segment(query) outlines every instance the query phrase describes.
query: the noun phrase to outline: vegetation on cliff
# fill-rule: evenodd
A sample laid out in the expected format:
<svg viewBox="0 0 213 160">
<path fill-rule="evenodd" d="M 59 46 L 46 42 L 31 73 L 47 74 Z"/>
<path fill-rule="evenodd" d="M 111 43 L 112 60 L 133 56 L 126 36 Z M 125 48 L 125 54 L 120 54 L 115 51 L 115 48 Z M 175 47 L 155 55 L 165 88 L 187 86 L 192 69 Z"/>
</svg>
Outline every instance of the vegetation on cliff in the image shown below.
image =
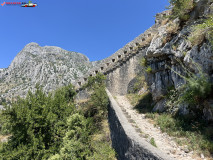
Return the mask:
<svg viewBox="0 0 213 160">
<path fill-rule="evenodd" d="M 177 18 L 180 18 L 182 20 L 187 20 L 189 19 L 189 15 L 188 13 L 193 10 L 193 9 L 195 5 L 194 0 L 170 0 L 169 3 L 170 1 L 170 6 L 168 8 L 172 9 L 172 14 L 168 17 L 173 19 Z"/>
<path fill-rule="evenodd" d="M 192 31 L 188 38 L 188 39 L 191 43 L 193 46 L 198 45 L 199 45 L 205 40 L 203 39 L 207 39 L 211 44 L 213 48 L 213 18 L 212 14 L 211 16 L 209 15 L 206 19 L 202 20 L 202 22 L 193 26 L 192 27 Z"/>
</svg>

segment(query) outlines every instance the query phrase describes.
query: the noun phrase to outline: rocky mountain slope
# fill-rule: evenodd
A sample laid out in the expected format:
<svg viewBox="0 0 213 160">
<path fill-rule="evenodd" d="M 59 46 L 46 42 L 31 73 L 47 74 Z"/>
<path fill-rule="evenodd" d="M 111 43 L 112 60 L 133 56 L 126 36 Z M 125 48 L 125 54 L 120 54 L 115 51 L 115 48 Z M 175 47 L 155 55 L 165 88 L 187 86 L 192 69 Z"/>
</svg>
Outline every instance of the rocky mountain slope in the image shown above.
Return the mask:
<svg viewBox="0 0 213 160">
<path fill-rule="evenodd" d="M 179 17 L 168 11 L 157 14 L 155 24 L 143 34 L 137 37 L 117 52 L 101 66 L 91 73 L 101 72 L 107 75 L 107 89 L 114 95 L 124 95 L 140 88 L 147 90 L 147 88 L 152 95 L 154 102 L 154 107 L 153 111 L 163 112 L 169 107 L 173 113 L 179 110 L 179 113 L 184 114 L 189 113 L 189 108 L 198 109 L 200 110 L 195 112 L 204 114 L 205 119 L 213 121 L 212 100 L 212 90 L 211 88 L 213 80 L 213 57 L 212 46 L 213 42 L 212 38 L 213 32 L 213 25 L 212 21 L 213 9 L 213 0 L 201 0 L 194 2 L 191 0 L 195 5 L 185 9 L 185 17 Z M 173 97 L 168 97 L 174 90 L 177 92 L 176 99 L 170 99 Z M 81 99 L 85 98 L 87 95 L 80 91 L 78 98 Z M 180 91 L 184 92 L 186 97 L 178 105 L 173 101 L 178 102 L 184 94 Z M 80 87 L 84 83 L 84 78 L 79 80 Z M 140 82 L 143 81 L 147 82 L 147 86 Z M 183 7 L 187 6 L 188 1 L 183 1 L 186 3 Z M 182 15 L 182 9 L 178 10 Z M 176 16 L 173 18 L 167 18 L 172 16 Z M 191 79 L 186 80 L 189 76 Z"/>
<path fill-rule="evenodd" d="M 36 84 L 38 83 L 43 86 L 44 90 L 48 92 L 57 88 L 57 87 L 72 83 L 78 78 L 84 75 L 96 62 L 90 62 L 88 58 L 84 55 L 76 52 L 70 52 L 62 49 L 58 47 L 48 46 L 41 47 L 36 43 L 31 43 L 26 45 L 23 50 L 19 52 L 12 62 L 8 68 L 0 70 L 0 90 L 1 98 L 10 100 L 12 97 L 21 96 L 25 96 L 29 89 L 34 89 Z"/>
</svg>

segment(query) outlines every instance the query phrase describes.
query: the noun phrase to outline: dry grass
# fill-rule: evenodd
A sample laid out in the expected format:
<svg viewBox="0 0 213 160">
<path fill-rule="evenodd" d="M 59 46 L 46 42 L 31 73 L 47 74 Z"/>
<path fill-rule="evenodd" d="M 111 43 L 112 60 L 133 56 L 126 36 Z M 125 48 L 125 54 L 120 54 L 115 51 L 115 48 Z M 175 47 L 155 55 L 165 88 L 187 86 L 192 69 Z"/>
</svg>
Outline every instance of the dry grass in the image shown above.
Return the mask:
<svg viewBox="0 0 213 160">
<path fill-rule="evenodd" d="M 167 18 L 163 19 L 161 22 L 161 26 L 166 25 L 168 23 L 169 19 Z"/>
<path fill-rule="evenodd" d="M 137 48 L 141 48 L 150 44 L 154 36 L 154 35 L 149 36 L 151 37 L 146 37 L 144 41 L 139 42 L 139 46 L 137 46 Z"/>
<path fill-rule="evenodd" d="M 171 40 L 171 36 L 164 36 L 162 39 L 162 45 L 164 45 Z"/>
<path fill-rule="evenodd" d="M 107 119 L 106 119 L 102 121 L 101 124 L 101 132 L 99 132 L 93 135 L 92 138 L 93 141 L 104 141 L 105 140 L 109 142 L 110 140 L 110 134 L 109 125 Z"/>
<path fill-rule="evenodd" d="M 177 33 L 178 29 L 179 29 L 179 25 L 171 21 L 170 21 L 167 26 L 166 28 L 167 32 L 167 33 L 172 34 Z"/>
<path fill-rule="evenodd" d="M 205 38 L 206 31 L 204 30 L 206 29 L 194 28 L 189 37 L 188 38 L 189 41 L 191 42 L 192 46 L 199 45 L 202 43 Z"/>
<path fill-rule="evenodd" d="M 0 135 L 0 143 L 5 142 L 6 142 L 11 135 Z"/>
</svg>

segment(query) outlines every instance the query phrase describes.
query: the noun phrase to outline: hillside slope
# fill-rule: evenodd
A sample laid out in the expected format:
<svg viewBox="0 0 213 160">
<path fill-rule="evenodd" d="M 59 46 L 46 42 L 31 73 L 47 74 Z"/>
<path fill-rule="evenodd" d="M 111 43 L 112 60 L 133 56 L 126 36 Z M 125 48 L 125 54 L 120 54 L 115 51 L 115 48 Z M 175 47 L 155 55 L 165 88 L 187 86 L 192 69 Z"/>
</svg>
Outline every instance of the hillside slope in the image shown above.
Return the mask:
<svg viewBox="0 0 213 160">
<path fill-rule="evenodd" d="M 25 46 L 23 50 L 19 52 L 10 65 L 7 69 L 0 69 L 0 93 L 2 98 L 10 99 L 17 96 L 25 96 L 29 89 L 34 89 L 36 83 L 40 83 L 43 87 L 46 92 L 56 89 L 57 87 L 72 83 L 78 78 L 85 74 L 93 65 L 85 55 L 75 52 L 70 52 L 62 49 L 58 47 L 48 46 L 41 47 L 36 43 L 30 43 Z"/>
</svg>

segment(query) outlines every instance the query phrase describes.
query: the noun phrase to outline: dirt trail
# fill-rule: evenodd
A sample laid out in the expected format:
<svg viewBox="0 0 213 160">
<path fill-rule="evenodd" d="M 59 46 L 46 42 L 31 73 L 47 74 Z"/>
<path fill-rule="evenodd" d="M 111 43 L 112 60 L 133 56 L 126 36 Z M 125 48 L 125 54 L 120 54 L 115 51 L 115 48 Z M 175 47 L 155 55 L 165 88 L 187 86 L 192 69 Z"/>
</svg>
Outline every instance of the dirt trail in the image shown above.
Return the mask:
<svg viewBox="0 0 213 160">
<path fill-rule="evenodd" d="M 116 96 L 116 100 L 120 106 L 121 107 L 125 109 L 128 114 L 135 123 L 131 124 L 134 126 L 140 128 L 140 129 L 142 132 L 143 138 L 150 142 L 150 139 L 153 138 L 156 144 L 158 149 L 159 149 L 170 156 L 179 160 L 201 160 L 201 158 L 200 158 L 192 152 L 189 152 L 187 148 L 186 147 L 188 146 L 182 147 L 178 146 L 175 142 L 172 137 L 168 136 L 166 133 L 162 133 L 160 129 L 155 127 L 154 126 L 149 120 L 145 118 L 145 114 L 137 113 L 137 112 L 129 102 L 127 98 L 124 96 Z"/>
</svg>

